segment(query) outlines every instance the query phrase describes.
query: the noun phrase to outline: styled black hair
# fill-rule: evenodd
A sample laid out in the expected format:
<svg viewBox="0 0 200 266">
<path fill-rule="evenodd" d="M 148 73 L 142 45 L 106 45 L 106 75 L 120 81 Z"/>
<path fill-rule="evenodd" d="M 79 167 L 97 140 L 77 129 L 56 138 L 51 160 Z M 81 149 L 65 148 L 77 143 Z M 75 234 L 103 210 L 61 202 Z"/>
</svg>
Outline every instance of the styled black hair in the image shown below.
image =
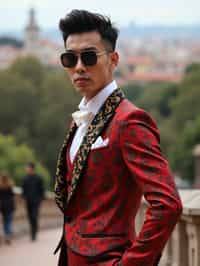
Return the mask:
<svg viewBox="0 0 200 266">
<path fill-rule="evenodd" d="M 69 13 L 64 17 L 66 18 L 61 19 L 59 23 L 59 27 L 62 33 L 64 42 L 65 44 L 67 39 L 70 34 L 87 32 L 96 31 L 100 34 L 102 39 L 105 43 L 109 45 L 109 48 L 113 51 L 115 50 L 117 37 L 118 37 L 118 29 L 113 26 L 110 19 L 107 17 L 97 13 L 93 13 L 85 10 L 80 10 L 74 9 Z"/>
<path fill-rule="evenodd" d="M 34 171 L 35 167 L 35 164 L 33 162 L 29 162 L 28 161 L 27 166 L 33 169 Z"/>
</svg>

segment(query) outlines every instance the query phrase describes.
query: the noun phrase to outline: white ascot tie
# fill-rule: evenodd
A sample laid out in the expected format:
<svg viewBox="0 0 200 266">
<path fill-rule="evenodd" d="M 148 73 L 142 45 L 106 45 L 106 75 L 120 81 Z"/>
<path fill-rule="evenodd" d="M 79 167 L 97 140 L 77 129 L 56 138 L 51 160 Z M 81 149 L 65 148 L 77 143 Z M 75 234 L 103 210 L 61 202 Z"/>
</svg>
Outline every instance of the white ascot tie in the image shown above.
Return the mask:
<svg viewBox="0 0 200 266">
<path fill-rule="evenodd" d="M 78 128 L 73 139 L 70 150 L 70 157 L 72 163 L 74 159 L 77 152 L 87 131 L 89 125 L 94 117 L 94 115 L 93 113 L 88 111 L 89 110 L 82 110 L 72 113 L 72 117 Z"/>
<path fill-rule="evenodd" d="M 86 110 L 79 110 L 73 113 L 72 114 L 72 118 L 73 118 L 75 122 L 78 127 L 82 124 L 85 123 L 87 123 L 92 120 L 93 116 L 94 116 L 93 113 Z"/>
</svg>

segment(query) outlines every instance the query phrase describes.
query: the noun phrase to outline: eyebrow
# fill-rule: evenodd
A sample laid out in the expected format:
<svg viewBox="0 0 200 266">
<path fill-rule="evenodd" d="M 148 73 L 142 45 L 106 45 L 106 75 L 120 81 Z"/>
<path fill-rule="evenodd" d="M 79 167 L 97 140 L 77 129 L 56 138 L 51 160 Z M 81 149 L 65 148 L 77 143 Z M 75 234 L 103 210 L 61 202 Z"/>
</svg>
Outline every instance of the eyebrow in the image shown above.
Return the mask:
<svg viewBox="0 0 200 266">
<path fill-rule="evenodd" d="M 89 47 L 82 49 L 78 51 L 71 49 L 66 49 L 67 52 L 77 52 L 90 51 L 97 51 L 97 48 L 93 46 Z"/>
</svg>

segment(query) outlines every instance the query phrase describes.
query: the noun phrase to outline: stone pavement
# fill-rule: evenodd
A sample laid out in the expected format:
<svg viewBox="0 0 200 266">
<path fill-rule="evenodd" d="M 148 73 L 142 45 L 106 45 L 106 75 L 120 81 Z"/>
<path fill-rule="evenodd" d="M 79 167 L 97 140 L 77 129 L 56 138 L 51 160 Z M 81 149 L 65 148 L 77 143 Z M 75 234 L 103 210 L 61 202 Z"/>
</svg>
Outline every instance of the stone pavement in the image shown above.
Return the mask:
<svg viewBox="0 0 200 266">
<path fill-rule="evenodd" d="M 11 245 L 6 245 L 1 243 L 0 248 L 0 265 L 3 266 L 45 266 L 43 265 L 50 266 L 57 266 L 57 256 L 53 255 L 54 248 L 55 248 L 58 242 L 61 232 L 59 229 L 52 229 L 48 230 L 44 230 L 39 232 L 37 241 L 31 242 L 28 235 L 13 240 Z"/>
</svg>

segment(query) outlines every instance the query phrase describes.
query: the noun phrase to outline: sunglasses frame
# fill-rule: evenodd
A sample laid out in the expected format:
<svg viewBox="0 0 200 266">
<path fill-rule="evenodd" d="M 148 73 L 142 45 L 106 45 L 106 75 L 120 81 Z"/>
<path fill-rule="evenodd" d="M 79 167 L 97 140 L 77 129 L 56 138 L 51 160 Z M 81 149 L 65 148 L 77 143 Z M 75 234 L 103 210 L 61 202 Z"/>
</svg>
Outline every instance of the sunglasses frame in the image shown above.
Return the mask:
<svg viewBox="0 0 200 266">
<path fill-rule="evenodd" d="M 85 66 L 93 66 L 97 64 L 98 58 L 98 57 L 107 53 L 109 53 L 109 51 L 105 50 L 97 52 L 98 51 L 92 50 L 84 50 L 86 51 L 76 52 L 70 51 L 66 51 L 60 55 L 60 58 L 62 66 L 66 68 L 72 68 L 76 66 L 78 62 L 79 59 L 81 59 L 82 64 Z M 66 54 L 70 54 L 74 56 L 74 63 L 66 65 L 63 63 L 64 61 L 63 59 Z M 91 53 L 91 51 L 93 56 L 94 54 L 94 57 L 92 63 L 88 63 L 86 58 L 85 57 L 87 53 Z"/>
</svg>

